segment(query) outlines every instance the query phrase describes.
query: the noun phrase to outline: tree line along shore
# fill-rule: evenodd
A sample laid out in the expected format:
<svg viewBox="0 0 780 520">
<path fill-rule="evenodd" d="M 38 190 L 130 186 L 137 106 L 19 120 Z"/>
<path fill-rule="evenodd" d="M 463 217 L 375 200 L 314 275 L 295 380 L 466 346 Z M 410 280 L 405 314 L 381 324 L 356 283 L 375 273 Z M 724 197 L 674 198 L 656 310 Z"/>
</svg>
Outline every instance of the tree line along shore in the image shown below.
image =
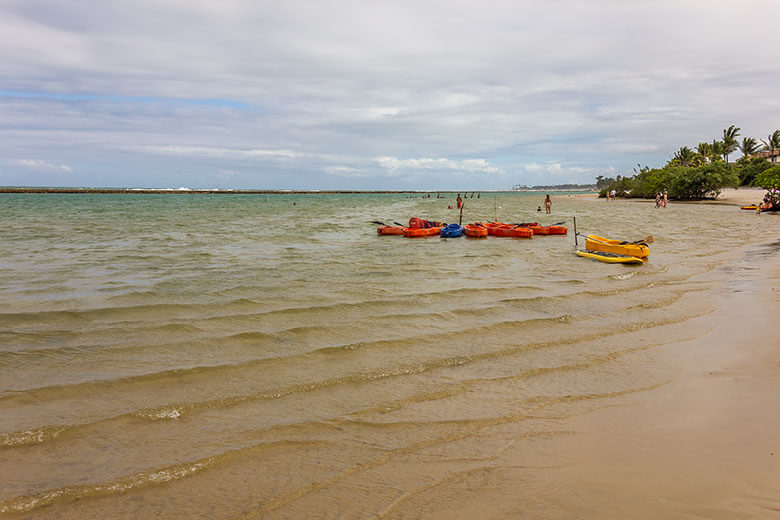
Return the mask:
<svg viewBox="0 0 780 520">
<path fill-rule="evenodd" d="M 618 176 L 614 178 L 596 177 L 600 197 L 605 197 L 614 190 L 616 197 L 655 198 L 658 193 L 668 192 L 668 198 L 680 200 L 694 200 L 715 199 L 725 187 L 758 187 L 768 190 L 770 196 L 776 203 L 780 198 L 780 130 L 776 130 L 760 141 L 752 137 L 743 137 L 742 141 L 738 141 L 740 128 L 733 125 L 723 131 L 722 138 L 707 142 L 700 142 L 694 150 L 686 146 L 681 147 L 663 168 L 636 167 L 633 176 Z M 736 162 L 729 162 L 729 156 L 739 149 L 743 154 Z"/>
</svg>

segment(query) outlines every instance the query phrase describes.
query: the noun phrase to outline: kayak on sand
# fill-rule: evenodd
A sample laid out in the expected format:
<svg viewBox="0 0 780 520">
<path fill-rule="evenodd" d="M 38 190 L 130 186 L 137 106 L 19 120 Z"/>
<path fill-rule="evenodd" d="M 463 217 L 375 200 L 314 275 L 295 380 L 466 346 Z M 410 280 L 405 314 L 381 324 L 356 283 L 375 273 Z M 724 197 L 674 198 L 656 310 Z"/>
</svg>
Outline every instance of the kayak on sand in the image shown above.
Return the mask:
<svg viewBox="0 0 780 520">
<path fill-rule="evenodd" d="M 645 258 L 649 256 L 649 247 L 644 241 L 630 242 L 609 239 L 590 234 L 586 236 L 586 250 L 591 251 L 598 251 L 631 256 L 641 258 Z"/>
<path fill-rule="evenodd" d="M 644 260 L 635 256 L 599 251 L 588 251 L 578 250 L 576 252 L 577 256 L 594 259 L 602 262 L 611 263 L 636 264 L 642 264 Z"/>
</svg>

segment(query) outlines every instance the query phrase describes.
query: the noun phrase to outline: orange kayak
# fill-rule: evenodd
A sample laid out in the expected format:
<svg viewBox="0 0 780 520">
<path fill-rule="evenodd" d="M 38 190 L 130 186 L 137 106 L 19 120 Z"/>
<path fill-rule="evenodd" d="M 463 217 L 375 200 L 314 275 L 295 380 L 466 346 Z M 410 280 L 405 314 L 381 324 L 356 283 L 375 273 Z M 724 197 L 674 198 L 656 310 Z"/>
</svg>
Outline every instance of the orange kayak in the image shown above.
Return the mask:
<svg viewBox="0 0 780 520">
<path fill-rule="evenodd" d="M 398 226 L 389 226 L 381 226 L 377 228 L 377 233 L 380 235 L 403 235 L 404 227 Z"/>
<path fill-rule="evenodd" d="M 466 224 L 464 227 L 464 233 L 469 237 L 474 237 L 478 238 L 483 237 L 487 237 L 488 233 L 488 229 L 480 225 L 474 224 Z"/>
<path fill-rule="evenodd" d="M 532 230 L 534 235 L 546 235 L 550 234 L 547 226 L 533 225 L 535 226 L 528 226 L 528 228 Z"/>
<path fill-rule="evenodd" d="M 408 238 L 423 237 L 432 236 L 436 236 L 440 235 L 441 230 L 442 226 L 437 227 L 421 228 L 403 228 L 403 236 Z"/>
<path fill-rule="evenodd" d="M 555 235 L 563 235 L 567 234 L 567 227 L 563 226 L 562 226 L 550 225 L 552 226 L 547 226 L 548 230 L 548 234 Z"/>
<path fill-rule="evenodd" d="M 561 225 L 555 225 L 545 226 L 541 225 L 537 222 L 529 223 L 525 223 L 517 224 L 521 227 L 526 227 L 532 229 L 535 235 L 563 235 L 567 234 L 567 228 Z"/>
<path fill-rule="evenodd" d="M 487 228 L 488 235 L 493 236 L 523 238 L 532 238 L 534 233 L 533 230 L 527 227 L 519 227 L 515 225 L 495 222 L 489 223 L 477 223 Z"/>
<path fill-rule="evenodd" d="M 563 226 L 549 225 L 551 226 L 541 226 L 537 225 L 535 226 L 529 226 L 533 231 L 535 235 L 563 235 L 567 234 L 567 228 Z"/>
</svg>

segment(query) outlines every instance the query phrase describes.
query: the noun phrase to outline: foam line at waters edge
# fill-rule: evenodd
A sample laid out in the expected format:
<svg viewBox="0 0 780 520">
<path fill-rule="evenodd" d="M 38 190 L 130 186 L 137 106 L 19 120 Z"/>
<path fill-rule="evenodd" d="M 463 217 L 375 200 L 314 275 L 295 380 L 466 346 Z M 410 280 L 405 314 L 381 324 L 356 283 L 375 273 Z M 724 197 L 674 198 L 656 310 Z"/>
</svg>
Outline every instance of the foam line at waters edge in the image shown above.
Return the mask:
<svg viewBox="0 0 780 520">
<path fill-rule="evenodd" d="M 566 340 L 517 345 L 497 351 L 468 356 L 459 356 L 438 360 L 438 362 L 402 368 L 398 367 L 393 371 L 351 374 L 340 378 L 286 387 L 252 394 L 228 397 L 194 403 L 169 404 L 130 412 L 86 423 L 71 425 L 53 425 L 0 435 L 0 449 L 46 443 L 58 439 L 61 435 L 74 433 L 81 429 L 98 425 L 105 422 L 127 419 L 174 420 L 186 414 L 212 409 L 229 407 L 253 401 L 274 400 L 343 384 L 354 384 L 429 372 L 436 369 L 460 366 L 497 357 L 513 355 L 520 352 L 580 343 L 647 330 L 646 326 L 639 324 L 628 330 L 615 330 L 609 333 L 582 335 Z M 494 381 L 533 377 L 550 373 L 579 369 L 629 353 L 654 348 L 671 342 L 648 344 L 593 357 L 590 363 L 526 370 L 516 374 L 487 379 Z M 486 379 L 482 378 L 451 383 L 456 390 L 452 395 L 462 392 L 475 383 Z M 383 410 L 395 409 L 420 400 L 409 399 L 384 405 Z M 653 327 L 677 324 L 708 314 L 704 313 L 696 316 L 659 323 L 654 323 Z M 368 409 L 354 414 L 369 413 L 377 410 Z M 686 340 L 677 338 L 675 342 Z"/>
</svg>

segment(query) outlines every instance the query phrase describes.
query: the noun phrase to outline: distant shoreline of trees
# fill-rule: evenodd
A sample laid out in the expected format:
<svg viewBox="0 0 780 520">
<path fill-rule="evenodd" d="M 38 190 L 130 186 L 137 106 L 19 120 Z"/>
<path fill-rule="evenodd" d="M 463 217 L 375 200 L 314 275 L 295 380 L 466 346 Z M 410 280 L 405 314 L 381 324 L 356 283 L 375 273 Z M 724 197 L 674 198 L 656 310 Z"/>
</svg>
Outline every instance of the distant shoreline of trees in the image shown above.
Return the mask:
<svg viewBox="0 0 780 520">
<path fill-rule="evenodd" d="M 780 188 L 780 164 L 770 162 L 766 157 L 750 157 L 763 152 L 768 152 L 768 157 L 780 152 L 780 130 L 776 130 L 760 143 L 754 137 L 743 137 L 741 142 L 737 140 L 741 128 L 732 125 L 723 131 L 722 139 L 699 143 L 695 150 L 684 145 L 663 168 L 636 167 L 633 176 L 618 176 L 614 179 L 598 176 L 596 185 L 600 192 L 599 197 L 605 197 L 613 188 L 619 197 L 654 198 L 658 192 L 668 191 L 669 198 L 680 200 L 696 200 L 716 198 L 725 187 L 758 186 L 768 190 Z M 729 156 L 739 149 L 743 155 L 735 162 L 729 162 Z"/>
</svg>

